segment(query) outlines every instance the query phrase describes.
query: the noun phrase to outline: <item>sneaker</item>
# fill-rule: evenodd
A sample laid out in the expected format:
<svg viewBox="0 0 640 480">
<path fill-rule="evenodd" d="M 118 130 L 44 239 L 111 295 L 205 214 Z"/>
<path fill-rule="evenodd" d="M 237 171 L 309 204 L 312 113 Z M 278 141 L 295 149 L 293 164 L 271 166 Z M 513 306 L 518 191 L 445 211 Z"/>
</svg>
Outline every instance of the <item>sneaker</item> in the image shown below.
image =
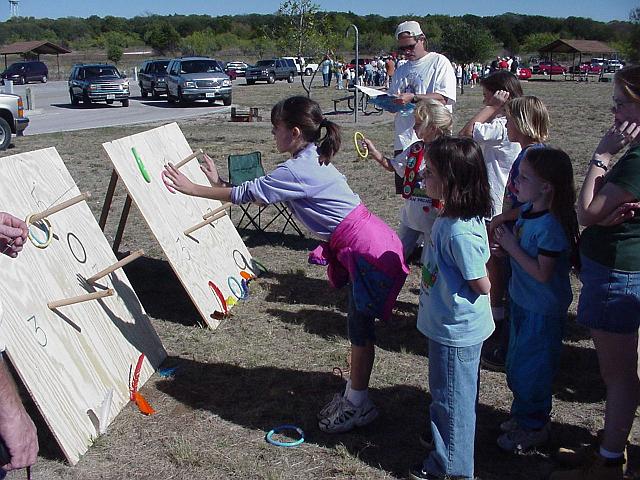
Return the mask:
<svg viewBox="0 0 640 480">
<path fill-rule="evenodd" d="M 319 427 L 323 432 L 330 433 L 342 433 L 350 430 L 357 426 L 363 426 L 369 424 L 378 416 L 379 412 L 377 408 L 368 397 L 359 408 L 355 406 L 346 398 L 342 395 L 331 414 L 319 421 Z"/>
<path fill-rule="evenodd" d="M 512 417 L 507 420 L 501 423 L 499 427 L 501 431 L 505 433 L 510 432 L 512 432 L 520 428 L 518 423 L 516 419 Z"/>
<path fill-rule="evenodd" d="M 497 443 L 500 448 L 511 453 L 518 453 L 527 451 L 532 448 L 540 446 L 546 443 L 549 438 L 549 423 L 539 430 L 525 430 L 521 428 L 505 433 L 499 436 L 497 440 Z"/>
<path fill-rule="evenodd" d="M 340 401 L 344 394 L 342 393 L 335 393 L 331 401 L 324 406 L 317 414 L 317 419 L 320 420 L 327 417 L 333 413 L 337 407 Z"/>
<path fill-rule="evenodd" d="M 485 369 L 496 372 L 505 372 L 505 365 L 506 361 L 504 349 L 501 347 L 496 347 L 485 354 L 481 355 L 480 363 Z"/>
<path fill-rule="evenodd" d="M 617 459 L 607 459 L 596 453 L 591 462 L 581 468 L 570 470 L 553 472 L 549 478 L 551 480 L 623 480 L 623 469 L 625 462 L 624 456 Z"/>
<path fill-rule="evenodd" d="M 436 475 L 429 474 L 429 473 L 423 470 L 423 465 L 421 464 L 410 469 L 409 474 L 409 478 L 413 480 L 437 480 L 443 478 Z"/>
</svg>

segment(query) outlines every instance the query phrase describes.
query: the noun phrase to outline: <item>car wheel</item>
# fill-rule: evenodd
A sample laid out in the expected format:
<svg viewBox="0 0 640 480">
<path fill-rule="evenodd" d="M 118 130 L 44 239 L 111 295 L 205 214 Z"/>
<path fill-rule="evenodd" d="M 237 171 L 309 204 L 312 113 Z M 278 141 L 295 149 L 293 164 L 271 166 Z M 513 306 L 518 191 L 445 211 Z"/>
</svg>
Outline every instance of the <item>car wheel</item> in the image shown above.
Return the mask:
<svg viewBox="0 0 640 480">
<path fill-rule="evenodd" d="M 255 81 L 253 80 L 246 80 L 246 84 L 249 85 L 254 85 L 255 83 Z"/>
<path fill-rule="evenodd" d="M 276 80 L 275 76 L 272 72 L 271 74 L 269 74 L 267 81 L 268 84 L 274 84 Z"/>
<path fill-rule="evenodd" d="M 12 132 L 9 123 L 4 119 L 0 117 L 0 150 L 5 150 L 8 148 L 11 141 L 11 136 Z"/>
<path fill-rule="evenodd" d="M 294 81 L 294 77 L 293 73 L 290 73 L 287 79 L 288 84 L 289 83 L 293 83 Z"/>
<path fill-rule="evenodd" d="M 41 79 L 41 83 L 47 83 L 48 79 L 46 75 L 43 75 Z"/>
<path fill-rule="evenodd" d="M 120 103 L 122 103 L 122 107 L 129 107 L 129 99 L 125 99 Z"/>
<path fill-rule="evenodd" d="M 311 76 L 312 74 L 313 73 L 311 68 L 307 68 L 305 71 L 305 75 L 307 76 Z"/>
<path fill-rule="evenodd" d="M 142 84 L 140 84 L 141 95 L 144 99 L 145 98 L 148 96 L 148 92 L 143 88 Z"/>
<path fill-rule="evenodd" d="M 75 106 L 77 106 L 79 103 L 79 99 L 75 96 L 73 94 L 71 90 L 69 92 L 71 104 Z"/>
<path fill-rule="evenodd" d="M 182 95 L 182 91 L 181 88 L 178 88 L 177 95 L 177 101 L 182 104 L 184 103 L 184 99 Z"/>
<path fill-rule="evenodd" d="M 152 97 L 153 99 L 157 99 L 161 96 L 160 95 L 156 89 L 152 85 L 152 91 L 151 89 Z"/>
<path fill-rule="evenodd" d="M 230 106 L 232 102 L 232 97 L 230 96 L 223 98 L 223 105 L 228 106 Z"/>
<path fill-rule="evenodd" d="M 167 92 L 167 102 L 171 104 L 173 104 L 175 103 L 175 99 L 171 94 L 170 92 Z"/>
</svg>

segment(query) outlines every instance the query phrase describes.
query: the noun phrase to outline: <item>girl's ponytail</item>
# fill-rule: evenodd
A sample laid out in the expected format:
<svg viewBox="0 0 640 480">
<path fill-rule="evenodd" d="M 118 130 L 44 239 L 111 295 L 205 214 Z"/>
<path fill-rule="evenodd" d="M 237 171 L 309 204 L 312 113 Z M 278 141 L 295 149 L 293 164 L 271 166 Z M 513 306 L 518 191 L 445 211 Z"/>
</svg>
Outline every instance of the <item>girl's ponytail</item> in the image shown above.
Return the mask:
<svg viewBox="0 0 640 480">
<path fill-rule="evenodd" d="M 320 158 L 320 162 L 324 164 L 329 164 L 332 158 L 339 151 L 341 144 L 341 127 L 335 123 L 323 118 L 320 124 L 320 128 L 326 128 L 326 133 L 320 140 L 317 149 Z"/>
</svg>

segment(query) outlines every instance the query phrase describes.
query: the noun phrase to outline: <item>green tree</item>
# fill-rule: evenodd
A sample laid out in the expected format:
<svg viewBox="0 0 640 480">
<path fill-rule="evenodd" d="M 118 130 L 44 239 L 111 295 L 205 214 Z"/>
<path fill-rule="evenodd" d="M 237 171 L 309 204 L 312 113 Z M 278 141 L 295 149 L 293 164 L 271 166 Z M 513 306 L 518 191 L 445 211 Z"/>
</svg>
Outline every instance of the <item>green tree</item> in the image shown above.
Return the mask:
<svg viewBox="0 0 640 480">
<path fill-rule="evenodd" d="M 180 41 L 181 37 L 174 27 L 167 20 L 161 20 L 153 23 L 144 38 L 145 42 L 160 53 L 163 54 L 167 52 L 175 50 Z"/>
<path fill-rule="evenodd" d="M 122 47 L 116 44 L 109 44 L 107 47 L 107 57 L 108 59 L 116 64 L 121 60 L 123 55 L 123 51 Z"/>
<path fill-rule="evenodd" d="M 629 18 L 633 24 L 633 28 L 630 34 L 629 42 L 631 47 L 630 50 L 629 60 L 636 62 L 640 59 L 640 54 L 639 50 L 640 46 L 640 7 L 637 7 L 630 11 Z"/>
<path fill-rule="evenodd" d="M 278 28 L 274 30 L 271 38 L 277 42 L 284 51 L 290 54 L 294 52 L 299 55 L 313 55 L 327 50 L 326 34 L 331 33 L 324 20 L 324 16 L 320 11 L 319 6 L 310 0 L 284 0 L 280 5 L 277 14 L 279 22 Z"/>
<path fill-rule="evenodd" d="M 450 56 L 452 60 L 462 63 L 468 63 L 474 61 L 484 61 L 491 57 L 495 50 L 496 46 L 496 42 L 488 30 L 480 27 L 473 29 L 466 23 L 460 20 L 452 18 L 448 25 L 443 28 L 442 43 L 442 52 Z"/>
<path fill-rule="evenodd" d="M 180 46 L 182 52 L 191 55 L 213 55 L 221 46 L 216 42 L 215 37 L 211 29 L 205 29 L 207 30 L 192 33 L 181 41 Z"/>
</svg>

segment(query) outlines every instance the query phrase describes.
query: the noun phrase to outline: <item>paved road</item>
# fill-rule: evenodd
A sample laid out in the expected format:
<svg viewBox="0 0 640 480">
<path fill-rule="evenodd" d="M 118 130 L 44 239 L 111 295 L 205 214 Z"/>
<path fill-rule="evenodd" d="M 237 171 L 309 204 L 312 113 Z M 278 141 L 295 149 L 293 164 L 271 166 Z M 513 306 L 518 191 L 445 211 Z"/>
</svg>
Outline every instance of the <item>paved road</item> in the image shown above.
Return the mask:
<svg viewBox="0 0 640 480">
<path fill-rule="evenodd" d="M 30 119 L 30 123 L 24 134 L 29 135 L 120 125 L 161 121 L 167 121 L 213 113 L 226 113 L 230 111 L 230 107 L 218 106 L 211 106 L 206 102 L 200 102 L 188 107 L 171 106 L 166 100 L 166 96 L 156 100 L 141 97 L 138 85 L 131 83 L 131 99 L 129 107 L 123 108 L 118 102 L 108 106 L 105 102 L 94 104 L 89 107 L 71 105 L 66 81 L 53 81 L 46 84 L 28 84 L 26 87 L 31 88 L 34 98 L 35 110 L 25 112 Z M 15 85 L 14 92 L 25 98 L 25 85 Z"/>
</svg>

